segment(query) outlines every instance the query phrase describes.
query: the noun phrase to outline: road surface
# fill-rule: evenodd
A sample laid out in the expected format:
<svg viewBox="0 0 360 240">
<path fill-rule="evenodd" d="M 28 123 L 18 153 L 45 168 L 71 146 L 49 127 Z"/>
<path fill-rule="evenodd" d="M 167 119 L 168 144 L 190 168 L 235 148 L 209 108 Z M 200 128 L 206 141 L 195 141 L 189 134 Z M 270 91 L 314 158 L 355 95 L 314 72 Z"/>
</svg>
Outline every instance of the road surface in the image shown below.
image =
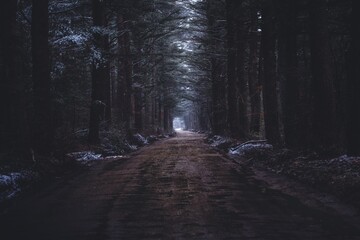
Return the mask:
<svg viewBox="0 0 360 240">
<path fill-rule="evenodd" d="M 334 212 L 329 213 L 305 205 L 295 197 L 268 188 L 266 184 L 256 179 L 253 172 L 216 152 L 203 142 L 204 135 L 187 132 L 180 132 L 177 137 L 160 141 L 145 147 L 129 158 L 105 161 L 92 167 L 89 171 L 48 187 L 17 201 L 0 220 L 0 239 L 5 240 L 10 239 L 67 240 L 148 239 L 272 239 L 278 240 L 311 239 L 360 239 L 359 228 Z"/>
</svg>

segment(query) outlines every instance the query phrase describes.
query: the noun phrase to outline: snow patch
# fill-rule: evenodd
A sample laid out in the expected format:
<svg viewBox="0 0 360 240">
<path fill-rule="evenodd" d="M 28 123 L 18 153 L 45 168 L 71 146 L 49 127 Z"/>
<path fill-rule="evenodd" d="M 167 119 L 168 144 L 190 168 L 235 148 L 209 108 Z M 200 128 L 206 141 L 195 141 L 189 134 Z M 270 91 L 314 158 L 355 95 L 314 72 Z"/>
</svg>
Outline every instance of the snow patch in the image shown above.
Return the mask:
<svg viewBox="0 0 360 240">
<path fill-rule="evenodd" d="M 139 139 L 142 143 L 143 144 L 145 145 L 148 144 L 148 140 L 143 136 L 140 134 L 136 134 L 135 137 Z"/>
<path fill-rule="evenodd" d="M 146 138 L 146 139 L 149 144 L 154 142 L 158 140 L 158 139 L 155 135 L 151 135 Z"/>
<path fill-rule="evenodd" d="M 74 159 L 78 162 L 84 165 L 92 165 L 94 161 L 102 160 L 104 159 L 101 154 L 96 154 L 95 152 L 89 151 L 86 151 L 82 152 L 76 152 L 67 154 L 67 156 L 73 159 Z"/>
<path fill-rule="evenodd" d="M 150 144 L 149 143 L 147 139 L 143 136 L 141 134 L 137 133 L 138 134 L 133 135 L 131 141 L 130 139 L 131 144 L 132 144 L 136 146 L 141 146 L 139 147 L 146 145 Z"/>
<path fill-rule="evenodd" d="M 227 148 L 232 144 L 232 140 L 229 138 L 224 137 L 216 135 L 209 140 L 210 144 L 212 147 L 221 148 Z"/>
<path fill-rule="evenodd" d="M 352 162 L 350 163 L 356 162 L 360 162 L 360 157 L 353 157 L 346 155 L 341 155 L 343 156 L 339 156 L 338 158 L 331 159 L 330 161 L 348 162 Z"/>
<path fill-rule="evenodd" d="M 114 160 L 127 159 L 131 157 L 127 155 L 115 155 L 113 156 L 108 156 L 103 159 L 106 160 Z"/>
<path fill-rule="evenodd" d="M 4 187 L 9 186 L 13 183 L 13 179 L 12 178 L 10 174 L 10 176 L 8 175 L 0 175 L 0 189 Z"/>
<path fill-rule="evenodd" d="M 35 172 L 28 170 L 20 172 L 15 172 L 3 174 L 0 175 L 0 202 L 10 199 L 16 196 L 28 182 L 36 180 L 38 176 Z"/>
<path fill-rule="evenodd" d="M 247 142 L 234 147 L 229 149 L 229 154 L 234 155 L 244 156 L 245 155 L 260 151 L 271 150 L 273 150 L 273 146 L 264 142 Z"/>
<path fill-rule="evenodd" d="M 138 148 L 138 146 L 130 144 L 127 142 L 125 142 L 125 144 L 128 148 L 129 149 L 131 150 L 129 151 L 136 151 Z"/>
</svg>

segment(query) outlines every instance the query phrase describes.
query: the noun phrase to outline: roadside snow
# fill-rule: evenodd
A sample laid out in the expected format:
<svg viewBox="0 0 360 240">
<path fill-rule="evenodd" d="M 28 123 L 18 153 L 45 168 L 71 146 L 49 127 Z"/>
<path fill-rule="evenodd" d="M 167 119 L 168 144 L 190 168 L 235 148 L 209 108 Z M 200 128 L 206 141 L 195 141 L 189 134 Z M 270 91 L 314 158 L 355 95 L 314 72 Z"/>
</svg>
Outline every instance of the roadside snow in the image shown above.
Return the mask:
<svg viewBox="0 0 360 240">
<path fill-rule="evenodd" d="M 39 177 L 38 176 L 35 172 L 28 170 L 20 172 L 15 172 L 3 174 L 0 175 L 0 202 L 15 197 L 22 189 L 26 184 L 37 179 Z"/>
<path fill-rule="evenodd" d="M 209 139 L 210 146 L 218 148 L 222 149 L 225 149 L 231 146 L 233 142 L 230 138 L 229 138 L 216 135 Z"/>
<path fill-rule="evenodd" d="M 274 149 L 272 145 L 268 144 L 265 140 L 252 140 L 238 145 L 235 140 L 232 140 L 225 137 L 218 136 L 208 137 L 207 142 L 214 147 L 223 150 L 225 149 L 232 158 L 237 162 L 245 166 L 249 166 L 262 169 L 266 169 L 277 174 L 285 175 L 307 184 L 317 187 L 323 191 L 328 192 L 345 199 L 360 207 L 360 156 L 354 157 L 343 155 L 331 158 L 322 158 L 317 152 L 298 152 L 287 149 Z"/>
<path fill-rule="evenodd" d="M 229 149 L 229 154 L 234 155 L 244 156 L 245 155 L 260 151 L 271 150 L 273 150 L 273 146 L 264 142 L 246 142 L 248 143 L 244 143 Z"/>
<path fill-rule="evenodd" d="M 331 162 L 335 161 L 344 162 L 356 163 L 360 163 L 360 158 L 358 157 L 351 157 L 346 155 L 342 155 L 342 156 L 330 160 Z"/>
<path fill-rule="evenodd" d="M 148 145 L 149 144 L 147 139 L 143 136 L 141 134 L 137 133 L 138 134 L 133 135 L 133 137 L 132 141 L 135 145 L 140 146 Z"/>
<path fill-rule="evenodd" d="M 68 157 L 74 159 L 84 165 L 88 165 L 86 166 L 92 165 L 94 161 L 102 160 L 104 159 L 101 154 L 96 154 L 95 152 L 89 151 L 86 151 L 82 152 L 76 152 L 67 154 Z"/>
<path fill-rule="evenodd" d="M 0 175 L 0 188 L 4 186 L 6 186 L 10 185 L 13 181 L 11 176 L 5 175 Z"/>
</svg>

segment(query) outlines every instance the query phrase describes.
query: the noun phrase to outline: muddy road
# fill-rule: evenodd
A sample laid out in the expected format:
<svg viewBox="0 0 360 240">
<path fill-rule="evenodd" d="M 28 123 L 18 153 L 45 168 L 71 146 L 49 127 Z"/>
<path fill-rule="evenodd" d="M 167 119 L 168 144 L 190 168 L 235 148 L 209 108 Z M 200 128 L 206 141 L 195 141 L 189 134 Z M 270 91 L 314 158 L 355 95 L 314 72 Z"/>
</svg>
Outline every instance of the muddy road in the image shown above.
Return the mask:
<svg viewBox="0 0 360 240">
<path fill-rule="evenodd" d="M 74 240 L 139 239 L 283 239 L 289 240 L 298 239 L 360 239 L 360 232 L 356 223 L 335 212 L 309 207 L 297 198 L 269 188 L 267 184 L 256 179 L 252 171 L 219 154 L 203 143 L 203 135 L 187 132 L 180 132 L 177 137 L 158 142 L 144 148 L 129 158 L 117 160 L 108 160 L 94 166 L 87 172 L 48 187 L 15 202 L 5 215 L 0 216 L 0 239 Z"/>
</svg>

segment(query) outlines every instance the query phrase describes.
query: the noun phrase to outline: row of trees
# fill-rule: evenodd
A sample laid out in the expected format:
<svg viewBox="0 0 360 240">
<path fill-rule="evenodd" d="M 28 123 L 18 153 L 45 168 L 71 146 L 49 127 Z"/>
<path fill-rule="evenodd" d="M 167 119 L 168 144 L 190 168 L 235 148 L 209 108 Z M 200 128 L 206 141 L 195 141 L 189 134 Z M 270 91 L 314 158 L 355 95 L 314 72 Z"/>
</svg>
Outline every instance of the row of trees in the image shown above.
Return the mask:
<svg viewBox="0 0 360 240">
<path fill-rule="evenodd" d="M 0 57 L 1 61 L 0 101 L 2 112 L 0 127 L 0 153 L 7 158 L 8 154 L 28 159 L 39 156 L 49 156 L 62 144 L 85 132 L 89 143 L 98 144 L 102 142 L 102 132 L 118 131 L 128 136 L 136 132 L 157 133 L 172 131 L 172 117 L 176 109 L 176 104 L 179 94 L 176 78 L 177 66 L 181 61 L 182 50 L 176 47 L 175 38 L 184 31 L 178 27 L 183 20 L 181 14 L 183 6 L 175 1 L 156 0 L 152 1 L 138 0 L 99 0 L 57 1 L 49 0 L 19 1 L 7 0 L 0 3 L 2 28 Z"/>
<path fill-rule="evenodd" d="M 0 71 L 0 108 L 3 112 L 0 122 L 0 153 L 5 154 L 21 153 L 21 158 L 31 158 L 34 151 L 36 155 L 51 155 L 60 143 L 68 142 L 73 136 L 85 133 L 89 143 L 100 144 L 106 132 L 119 132 L 128 136 L 135 132 L 145 132 L 149 133 L 171 131 L 173 117 L 181 117 L 188 128 L 206 130 L 239 138 L 266 137 L 273 145 L 284 145 L 290 148 L 347 151 L 354 155 L 359 154 L 360 148 L 358 138 L 360 130 L 358 46 L 357 7 L 354 0 L 225 0 L 93 0 L 61 1 L 49 0 L 19 1 L 5 0 L 0 3 L 1 15 Z"/>
<path fill-rule="evenodd" d="M 359 133 L 359 72 L 358 59 L 359 55 L 357 43 L 358 29 L 356 23 L 357 11 L 355 1 L 323 0 L 271 0 L 243 1 L 231 0 L 222 1 L 216 0 L 199 1 L 195 6 L 201 13 L 201 25 L 207 26 L 206 33 L 199 41 L 206 47 L 198 52 L 206 55 L 207 65 L 202 68 L 210 88 L 206 95 L 211 97 L 211 101 L 207 106 L 210 114 L 195 114 L 194 117 L 199 124 L 197 128 L 211 129 L 214 134 L 224 134 L 239 138 L 248 138 L 264 134 L 270 143 L 296 149 L 309 149 L 330 152 L 347 150 L 349 154 L 359 154 L 360 148 L 358 139 Z M 201 110 L 202 101 L 198 100 L 197 105 Z M 198 96 L 206 96 L 200 91 Z M 201 122 L 206 124 L 201 126 Z"/>
</svg>

